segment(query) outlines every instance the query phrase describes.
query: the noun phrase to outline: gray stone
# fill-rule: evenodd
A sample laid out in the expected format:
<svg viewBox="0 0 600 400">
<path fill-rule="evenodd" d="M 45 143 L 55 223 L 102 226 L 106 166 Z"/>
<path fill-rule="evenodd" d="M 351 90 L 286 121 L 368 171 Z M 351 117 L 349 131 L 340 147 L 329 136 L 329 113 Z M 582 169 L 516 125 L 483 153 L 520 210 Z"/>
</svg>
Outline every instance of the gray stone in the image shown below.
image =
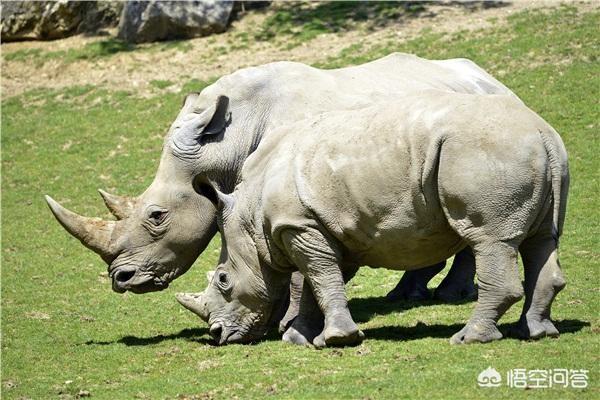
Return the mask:
<svg viewBox="0 0 600 400">
<path fill-rule="evenodd" d="M 2 2 L 2 29 L 2 41 L 31 40 L 47 40 L 63 38 L 78 33 L 92 33 L 110 26 L 116 26 L 122 5 L 117 2 L 106 2 L 60 1 L 56 2 L 46 1 L 38 2 L 26 1 Z"/>
<path fill-rule="evenodd" d="M 203 0 L 205 1 L 189 1 L 185 2 L 169 1 L 152 1 L 148 2 L 138 1 L 130 1 L 125 4 L 120 19 L 118 37 L 128 42 L 137 43 L 201 36 L 225 31 L 233 8 L 233 2 L 225 1 Z"/>
</svg>

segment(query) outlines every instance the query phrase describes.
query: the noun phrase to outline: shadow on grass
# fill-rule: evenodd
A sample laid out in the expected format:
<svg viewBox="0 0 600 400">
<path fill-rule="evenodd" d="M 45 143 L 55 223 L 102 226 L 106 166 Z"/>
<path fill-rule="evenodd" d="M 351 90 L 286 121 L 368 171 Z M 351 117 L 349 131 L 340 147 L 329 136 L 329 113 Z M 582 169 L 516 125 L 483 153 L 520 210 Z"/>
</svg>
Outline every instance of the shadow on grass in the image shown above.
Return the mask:
<svg viewBox="0 0 600 400">
<path fill-rule="evenodd" d="M 392 340 L 403 341 L 416 340 L 426 338 L 445 338 L 450 339 L 451 336 L 462 328 L 464 324 L 460 324 L 442 325 L 438 324 L 428 325 L 420 322 L 413 326 L 409 327 L 397 326 L 389 326 L 374 328 L 368 328 L 363 330 L 367 339 L 371 339 L 388 341 Z M 123 344 L 127 346 L 144 346 L 158 344 L 164 341 L 183 339 L 187 341 L 203 344 L 216 345 L 213 340 L 206 338 L 208 332 L 208 328 L 186 328 L 177 333 L 165 335 L 159 335 L 147 337 L 125 336 L 120 339 L 112 341 L 97 341 L 91 340 L 84 343 L 86 345 L 106 345 Z M 590 322 L 578 320 L 562 320 L 553 322 L 561 334 L 574 333 L 579 331 L 585 327 L 591 326 Z M 260 341 L 280 341 L 281 337 L 274 328 L 269 334 Z M 505 338 L 508 330 L 511 324 L 506 323 L 498 325 Z M 257 342 L 252 342 L 245 345 L 253 345 Z"/>
<path fill-rule="evenodd" d="M 402 2 L 392 1 L 336 1 L 334 2 L 321 2 L 316 5 L 305 2 L 290 2 L 286 4 L 280 4 L 276 12 L 268 18 L 262 30 L 257 36 L 257 40 L 269 40 L 280 34 L 291 34 L 301 39 L 310 39 L 320 33 L 338 32 L 350 29 L 358 22 L 364 21 L 368 23 L 370 27 L 384 26 L 401 23 L 406 20 L 414 18 L 430 18 L 436 16 L 436 12 L 430 5 L 437 5 L 438 1 L 406 1 Z M 508 5 L 507 1 L 452 1 L 444 4 L 462 8 L 472 12 L 482 9 L 501 7 Z"/>
<path fill-rule="evenodd" d="M 205 344 L 216 345 L 214 341 L 207 336 L 209 332 L 208 328 L 186 328 L 176 333 L 170 334 L 161 334 L 149 337 L 125 336 L 119 339 L 110 341 L 101 341 L 89 340 L 82 344 L 89 345 L 106 345 L 123 344 L 127 346 L 144 346 L 158 344 L 162 342 L 180 339 L 183 339 L 189 342 L 195 342 L 201 344 Z M 281 336 L 276 329 L 272 329 L 261 341 L 276 341 L 281 340 Z M 247 344 L 250 345 L 255 344 L 255 342 L 249 343 Z"/>
<path fill-rule="evenodd" d="M 460 324 L 442 325 L 438 324 L 428 325 L 420 322 L 411 327 L 393 326 L 388 326 L 376 328 L 369 328 L 363 330 L 367 339 L 388 340 L 406 341 L 427 338 L 445 338 L 450 339 L 451 336 L 463 328 L 464 324 Z M 591 325 L 588 321 L 574 320 L 562 320 L 558 321 L 554 321 L 554 324 L 561 334 L 575 333 Z M 507 332 L 512 324 L 505 323 L 498 326 L 499 330 L 503 333 L 504 337 L 514 340 L 519 340 L 507 336 Z"/>
<path fill-rule="evenodd" d="M 86 345 L 104 345 L 123 344 L 127 346 L 143 346 L 157 344 L 165 341 L 181 339 L 193 342 L 197 342 L 203 344 L 209 344 L 213 342 L 205 337 L 208 333 L 208 328 L 187 328 L 176 333 L 164 335 L 163 334 L 147 337 L 125 336 L 119 339 L 111 341 L 99 341 L 91 340 L 84 343 Z"/>
<path fill-rule="evenodd" d="M 415 301 L 405 300 L 392 302 L 381 296 L 382 297 L 359 298 L 351 298 L 348 303 L 353 317 L 356 322 L 361 323 L 367 322 L 377 315 L 385 315 L 396 312 L 406 311 L 416 307 L 425 307 L 437 305 L 448 305 L 449 303 L 438 300 L 423 300 Z M 451 304 L 457 305 L 469 303 L 475 300 L 465 300 Z"/>
</svg>

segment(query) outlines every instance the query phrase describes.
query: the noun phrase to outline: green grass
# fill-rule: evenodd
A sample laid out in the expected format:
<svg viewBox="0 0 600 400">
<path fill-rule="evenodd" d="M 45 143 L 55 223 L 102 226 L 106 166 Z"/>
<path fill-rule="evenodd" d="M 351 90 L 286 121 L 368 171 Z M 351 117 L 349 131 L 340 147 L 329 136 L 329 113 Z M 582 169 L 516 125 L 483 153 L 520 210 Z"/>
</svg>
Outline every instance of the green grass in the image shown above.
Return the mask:
<svg viewBox="0 0 600 400">
<path fill-rule="evenodd" d="M 66 50 L 50 51 L 44 51 L 38 48 L 19 50 L 5 54 L 4 57 L 6 61 L 34 61 L 39 67 L 51 60 L 57 60 L 63 63 L 71 63 L 80 60 L 94 60 L 111 56 L 117 53 L 132 51 L 135 49 L 135 45 L 126 43 L 117 39 L 105 39 L 107 40 L 96 41 L 88 43 L 81 47 Z"/>
<path fill-rule="evenodd" d="M 174 40 L 141 45 L 132 44 L 116 39 L 111 38 L 87 43 L 81 47 L 66 50 L 46 51 L 38 48 L 18 50 L 4 54 L 4 60 L 10 61 L 34 62 L 38 66 L 42 66 L 47 62 L 54 60 L 62 63 L 67 64 L 82 60 L 87 60 L 92 61 L 110 57 L 118 53 L 135 51 L 158 52 L 174 51 L 187 52 L 193 48 L 192 44 L 183 40 Z"/>
<path fill-rule="evenodd" d="M 153 86 L 159 89 L 164 89 L 173 85 L 175 83 L 174 82 L 167 80 L 151 80 L 150 83 Z"/>
<path fill-rule="evenodd" d="M 327 63 L 331 67 L 366 61 L 399 49 L 434 58 L 461 56 L 472 58 L 498 77 L 561 133 L 569 152 L 572 180 L 565 231 L 561 244 L 561 261 L 569 283 L 554 303 L 553 316 L 563 333 L 560 338 L 526 342 L 508 339 L 489 344 L 457 347 L 448 345 L 448 338 L 466 322 L 474 304 L 446 305 L 432 302 L 388 304 L 382 298 L 401 274 L 364 268 L 348 286 L 351 310 L 368 338 L 360 347 L 317 351 L 284 345 L 274 333 L 258 345 L 215 347 L 210 344 L 206 326 L 176 303 L 173 293 L 204 288 L 204 272 L 216 266 L 220 243 L 216 238 L 189 273 L 175 281 L 167 291 L 142 296 L 112 294 L 103 262 L 71 237 L 54 221 L 42 198 L 47 192 L 82 214 L 109 217 L 96 191 L 97 186 L 123 194 L 139 194 L 151 182 L 159 157 L 164 133 L 179 109 L 183 95 L 166 93 L 145 100 L 127 92 L 112 92 L 91 87 L 75 87 L 57 91 L 37 90 L 2 101 L 2 398 L 75 398 L 89 392 L 93 398 L 185 399 L 274 398 L 384 398 L 477 399 L 485 397 L 513 399 L 524 395 L 519 388 L 480 389 L 476 385 L 477 374 L 490 365 L 503 373 L 514 368 L 541 369 L 560 368 L 589 369 L 590 387 L 584 390 L 554 388 L 527 391 L 527 397 L 543 399 L 599 398 L 598 282 L 600 223 L 598 133 L 599 66 L 598 61 L 598 13 L 580 13 L 566 6 L 547 13 L 531 12 L 514 15 L 507 25 L 476 32 L 462 32 L 446 35 L 427 33 L 408 43 L 388 42 L 373 48 L 355 45 Z M 520 302 L 502 319 L 501 330 L 519 317 Z M 208 83 L 192 81 L 181 92 L 199 90 Z"/>
</svg>

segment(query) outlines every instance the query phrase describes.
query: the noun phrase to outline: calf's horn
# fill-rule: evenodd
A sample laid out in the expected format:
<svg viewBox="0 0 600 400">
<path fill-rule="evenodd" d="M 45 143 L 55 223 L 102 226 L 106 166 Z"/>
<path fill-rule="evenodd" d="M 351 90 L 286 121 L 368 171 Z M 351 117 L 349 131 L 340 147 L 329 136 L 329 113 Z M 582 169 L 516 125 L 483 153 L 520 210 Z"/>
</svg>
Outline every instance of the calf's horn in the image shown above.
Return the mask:
<svg viewBox="0 0 600 400">
<path fill-rule="evenodd" d="M 204 321 L 208 323 L 209 314 L 205 303 L 202 298 L 203 292 L 199 293 L 177 293 L 176 296 L 177 301 L 183 306 L 197 315 Z"/>
<path fill-rule="evenodd" d="M 45 196 L 46 201 L 57 220 L 69 233 L 78 239 L 84 245 L 101 256 L 105 262 L 110 263 L 116 255 L 114 251 L 111 251 L 111 239 L 117 224 L 115 221 L 105 221 L 98 218 L 90 218 L 84 217 L 70 211 L 63 207 L 49 196 Z"/>
<path fill-rule="evenodd" d="M 120 196 L 111 194 L 99 188 L 98 191 L 102 197 L 104 202 L 106 206 L 113 215 L 118 219 L 124 219 L 130 216 L 134 209 L 135 205 L 135 198 L 124 196 Z"/>
</svg>

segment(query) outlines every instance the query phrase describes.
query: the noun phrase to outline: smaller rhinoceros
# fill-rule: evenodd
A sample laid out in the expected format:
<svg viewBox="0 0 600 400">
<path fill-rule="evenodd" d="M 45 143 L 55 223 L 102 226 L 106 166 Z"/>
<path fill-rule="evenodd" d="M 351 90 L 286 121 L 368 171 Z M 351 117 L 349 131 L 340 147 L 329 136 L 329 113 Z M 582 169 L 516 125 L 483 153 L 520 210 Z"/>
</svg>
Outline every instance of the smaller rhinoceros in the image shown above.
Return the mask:
<svg viewBox="0 0 600 400">
<path fill-rule="evenodd" d="M 280 302 L 293 270 L 303 273 L 325 318 L 323 330 L 312 341 L 317 347 L 358 343 L 364 336 L 350 315 L 343 282 L 362 265 L 405 270 L 417 269 L 446 259 L 469 244 L 475 255 L 480 295 L 473 314 L 466 326 L 452 337 L 451 344 L 486 342 L 503 337 L 495 324 L 508 308 L 522 297 L 524 290 L 518 274 L 517 253 L 523 255 L 526 303 L 514 333 L 531 339 L 559 333 L 550 320 L 550 308 L 555 295 L 566 285 L 557 258 L 558 238 L 562 231 L 569 180 L 566 151 L 558 133 L 528 108 L 509 96 L 484 96 L 427 91 L 361 110 L 326 113 L 285 128 L 270 136 L 243 166 L 242 180 L 232 195 L 218 194 L 225 253 L 208 288 L 200 295 L 179 295 L 179 301 L 209 323 L 211 335 L 221 344 L 257 340 L 265 333 L 274 306 Z M 301 302 L 299 315 L 286 333 L 288 341 L 295 342 L 295 330 L 301 339 L 311 336 L 302 331 L 303 308 L 309 306 Z"/>
</svg>

